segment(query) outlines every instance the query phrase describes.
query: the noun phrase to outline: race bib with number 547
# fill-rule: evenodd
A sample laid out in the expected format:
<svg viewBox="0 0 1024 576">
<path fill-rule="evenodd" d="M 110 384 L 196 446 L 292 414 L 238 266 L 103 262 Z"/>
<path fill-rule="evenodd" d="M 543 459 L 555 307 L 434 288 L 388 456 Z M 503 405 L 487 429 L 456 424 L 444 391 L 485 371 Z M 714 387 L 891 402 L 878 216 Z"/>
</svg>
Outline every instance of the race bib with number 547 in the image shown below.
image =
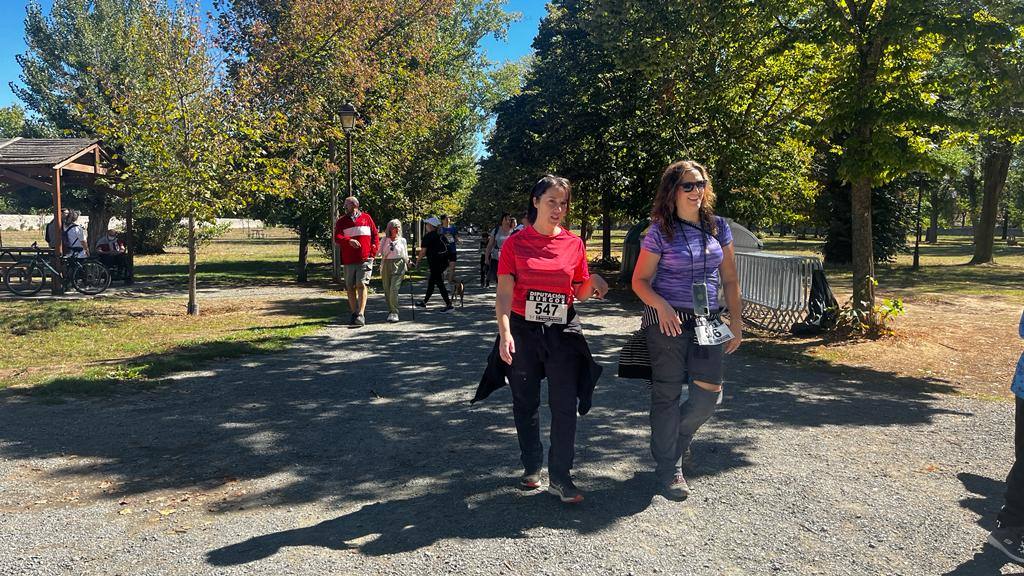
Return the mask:
<svg viewBox="0 0 1024 576">
<path fill-rule="evenodd" d="M 526 297 L 525 316 L 527 320 L 535 322 L 566 324 L 568 320 L 568 311 L 567 298 L 565 294 L 533 290 L 529 290 Z"/>
</svg>

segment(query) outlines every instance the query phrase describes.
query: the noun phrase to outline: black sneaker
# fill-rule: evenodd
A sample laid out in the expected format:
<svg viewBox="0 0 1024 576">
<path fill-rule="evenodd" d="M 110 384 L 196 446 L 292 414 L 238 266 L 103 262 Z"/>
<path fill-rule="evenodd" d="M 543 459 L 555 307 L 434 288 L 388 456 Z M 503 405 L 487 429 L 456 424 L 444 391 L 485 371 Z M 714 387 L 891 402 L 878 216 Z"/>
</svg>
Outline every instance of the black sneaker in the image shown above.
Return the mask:
<svg viewBox="0 0 1024 576">
<path fill-rule="evenodd" d="M 691 492 L 690 488 L 682 473 L 676 473 L 671 480 L 664 485 L 664 492 L 665 496 L 671 499 L 681 501 L 687 499 Z"/>
<path fill-rule="evenodd" d="M 440 311 L 444 313 L 450 312 L 454 310 L 454 306 L 450 305 L 449 305 Z"/>
<path fill-rule="evenodd" d="M 348 325 L 351 326 L 360 326 L 357 322 L 357 320 L 358 314 L 351 314 L 350 319 Z"/>
<path fill-rule="evenodd" d="M 416 301 L 415 304 L 418 307 L 422 308 L 426 308 L 426 302 L 422 301 Z"/>
<path fill-rule="evenodd" d="M 519 478 L 519 488 L 526 490 L 533 490 L 541 487 L 541 470 L 531 472 L 527 471 Z"/>
<path fill-rule="evenodd" d="M 549 481 L 548 492 L 558 497 L 564 503 L 570 503 L 574 504 L 582 502 L 584 499 L 583 494 L 576 488 L 571 479 L 557 481 L 553 479 Z"/>
<path fill-rule="evenodd" d="M 990 533 L 988 539 L 988 543 L 1002 552 L 1015 563 L 1024 564 L 1024 528 L 1018 527 L 1012 527 L 1008 528 L 998 528 Z"/>
</svg>

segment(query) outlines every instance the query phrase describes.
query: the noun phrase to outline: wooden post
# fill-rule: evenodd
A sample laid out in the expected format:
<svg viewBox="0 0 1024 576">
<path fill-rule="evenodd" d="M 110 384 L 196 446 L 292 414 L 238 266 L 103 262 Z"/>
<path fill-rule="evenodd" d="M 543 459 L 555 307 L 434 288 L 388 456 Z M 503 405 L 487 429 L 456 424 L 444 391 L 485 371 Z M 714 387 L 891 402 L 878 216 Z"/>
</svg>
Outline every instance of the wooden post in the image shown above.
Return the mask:
<svg viewBox="0 0 1024 576">
<path fill-rule="evenodd" d="M 61 178 L 62 172 L 59 168 L 54 171 L 54 190 L 53 194 L 54 214 L 54 241 L 55 245 L 53 259 L 52 263 L 54 268 L 63 275 L 64 271 L 62 265 L 61 257 L 64 249 L 63 242 L 63 231 L 61 187 Z M 63 294 L 63 282 L 62 277 L 52 279 L 51 286 L 51 292 L 54 296 Z"/>
</svg>

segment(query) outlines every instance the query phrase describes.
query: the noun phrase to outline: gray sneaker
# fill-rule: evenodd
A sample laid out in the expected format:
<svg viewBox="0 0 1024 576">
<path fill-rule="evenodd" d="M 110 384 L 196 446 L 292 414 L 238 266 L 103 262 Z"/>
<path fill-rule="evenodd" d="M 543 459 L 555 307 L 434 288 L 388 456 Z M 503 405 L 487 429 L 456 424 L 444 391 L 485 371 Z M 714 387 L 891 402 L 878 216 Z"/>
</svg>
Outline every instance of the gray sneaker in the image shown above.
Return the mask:
<svg viewBox="0 0 1024 576">
<path fill-rule="evenodd" d="M 355 316 L 354 325 L 356 326 L 360 326 L 360 327 L 365 325 L 365 320 L 364 315 L 360 314 Z"/>
<path fill-rule="evenodd" d="M 392 323 L 400 322 L 399 321 L 399 316 L 398 314 L 393 312 L 389 314 L 387 318 L 387 322 Z"/>
<path fill-rule="evenodd" d="M 664 492 L 665 496 L 671 499 L 681 501 L 687 499 L 691 492 L 690 488 L 682 473 L 676 473 L 670 481 L 664 485 Z"/>
<path fill-rule="evenodd" d="M 1002 552 L 1015 563 L 1024 564 L 1024 528 L 1018 527 L 1011 527 L 1007 528 L 998 528 L 991 533 L 988 538 L 988 543 Z"/>
<path fill-rule="evenodd" d="M 574 504 L 582 502 L 584 499 L 583 494 L 576 488 L 571 479 L 557 481 L 552 479 L 549 481 L 548 492 L 558 497 L 564 503 L 570 503 Z"/>
</svg>

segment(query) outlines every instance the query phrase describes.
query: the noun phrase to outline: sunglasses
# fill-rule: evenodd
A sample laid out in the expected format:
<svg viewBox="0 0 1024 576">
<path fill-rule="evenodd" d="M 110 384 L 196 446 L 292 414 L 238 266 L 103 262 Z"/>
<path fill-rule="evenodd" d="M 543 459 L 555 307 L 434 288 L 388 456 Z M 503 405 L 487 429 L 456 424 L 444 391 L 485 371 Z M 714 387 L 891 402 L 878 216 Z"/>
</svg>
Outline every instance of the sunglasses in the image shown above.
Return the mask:
<svg viewBox="0 0 1024 576">
<path fill-rule="evenodd" d="M 697 190 L 701 191 L 705 190 L 707 184 L 705 180 L 690 182 L 683 182 L 679 183 L 679 187 L 685 192 L 690 192 L 696 188 Z"/>
</svg>

